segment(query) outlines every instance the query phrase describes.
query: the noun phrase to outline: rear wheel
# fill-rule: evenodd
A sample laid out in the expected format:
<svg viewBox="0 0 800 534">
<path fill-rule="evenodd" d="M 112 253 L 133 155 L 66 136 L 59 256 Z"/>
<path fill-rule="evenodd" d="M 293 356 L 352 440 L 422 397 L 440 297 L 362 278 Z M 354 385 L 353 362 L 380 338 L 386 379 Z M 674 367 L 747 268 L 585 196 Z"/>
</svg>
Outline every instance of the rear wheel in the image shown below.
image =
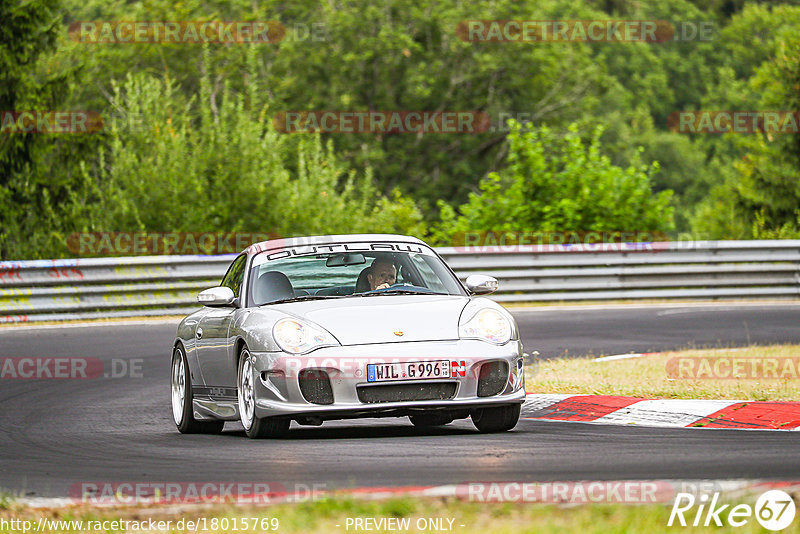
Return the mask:
<svg viewBox="0 0 800 534">
<path fill-rule="evenodd" d="M 171 394 L 173 418 L 178 430 L 182 433 L 207 433 L 211 434 L 221 432 L 224 426 L 224 421 L 199 421 L 194 419 L 192 406 L 193 402 L 191 375 L 184 350 L 182 345 L 177 345 L 173 352 L 171 371 Z"/>
<path fill-rule="evenodd" d="M 507 431 L 515 427 L 518 422 L 520 416 L 521 408 L 520 404 L 509 405 L 489 408 L 478 409 L 472 413 L 472 419 L 475 426 L 480 432 L 487 433 L 494 433 Z"/>
<path fill-rule="evenodd" d="M 255 374 L 251 355 L 245 346 L 240 353 L 237 384 L 240 418 L 248 438 L 257 439 L 283 436 L 287 433 L 290 423 L 289 419 L 271 417 L 267 418 L 260 418 L 255 415 Z"/>
<path fill-rule="evenodd" d="M 450 413 L 446 412 L 437 413 L 436 411 L 431 413 L 408 416 L 411 422 L 416 427 L 424 428 L 429 427 L 433 427 L 446 425 L 452 422 L 454 418 Z"/>
</svg>

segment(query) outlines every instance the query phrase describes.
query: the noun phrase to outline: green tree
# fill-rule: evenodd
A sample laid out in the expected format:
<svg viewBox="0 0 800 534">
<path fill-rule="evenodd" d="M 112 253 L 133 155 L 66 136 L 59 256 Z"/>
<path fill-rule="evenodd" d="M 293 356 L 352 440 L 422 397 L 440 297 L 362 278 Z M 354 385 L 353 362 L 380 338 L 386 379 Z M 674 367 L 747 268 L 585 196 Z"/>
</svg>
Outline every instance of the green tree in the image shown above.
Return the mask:
<svg viewBox="0 0 800 534">
<path fill-rule="evenodd" d="M 797 125 L 788 124 L 789 132 L 762 132 L 751 135 L 738 135 L 732 140 L 745 155 L 732 163 L 733 170 L 724 183 L 715 188 L 709 199 L 699 206 L 694 226 L 706 236 L 716 238 L 800 237 L 800 136 L 797 132 Z M 764 62 L 750 81 L 751 91 L 762 96 L 757 109 L 790 111 L 797 114 L 800 109 L 800 38 L 793 36 L 780 43 L 773 59 Z"/>
<path fill-rule="evenodd" d="M 505 125 L 499 122 L 500 113 L 526 112 L 538 123 L 566 124 L 592 114 L 598 105 L 597 96 L 609 88 L 602 66 L 592 60 L 589 45 L 554 43 L 474 43 L 462 41 L 455 30 L 460 22 L 470 19 L 532 18 L 544 20 L 566 16 L 569 0 L 548 0 L 544 2 L 482 1 L 467 4 L 453 0 L 392 0 L 378 4 L 365 0 L 323 2 L 300 0 L 289 5 L 282 1 L 242 2 L 148 0 L 136 3 L 65 0 L 71 4 L 69 20 L 279 20 L 289 31 L 281 43 L 258 45 L 257 75 L 263 78 L 262 90 L 270 96 L 272 114 L 288 110 L 469 110 L 486 112 L 494 121 L 495 130 L 478 134 L 427 135 L 329 134 L 337 152 L 354 168 L 372 167 L 379 188 L 386 194 L 396 188 L 434 203 L 437 198 L 464 198 L 486 173 L 502 166 L 505 153 Z M 81 101 L 101 102 L 113 79 L 121 79 L 129 69 L 163 76 L 167 72 L 186 96 L 199 92 L 201 63 L 198 45 L 175 44 L 102 46 L 68 43 L 63 52 L 63 61 L 80 61 L 93 83 L 82 86 Z M 214 86 L 229 83 L 233 90 L 244 89 L 245 51 L 240 45 L 210 47 L 209 61 L 215 72 Z M 589 10 L 589 18 L 600 12 Z"/>
<path fill-rule="evenodd" d="M 60 102 L 66 79 L 62 73 L 49 73 L 41 67 L 45 56 L 56 48 L 59 0 L 33 0 L 26 2 L 0 2 L 0 88 L 0 111 L 6 112 L 54 109 Z M 7 259 L 20 241 L 26 241 L 33 230 L 47 220 L 53 221 L 58 217 L 51 206 L 65 195 L 62 185 L 39 179 L 33 172 L 37 162 L 51 148 L 39 133 L 0 133 L 0 259 Z"/>
<path fill-rule="evenodd" d="M 611 165 L 626 170 L 659 161 L 659 173 L 649 173 L 651 192 L 671 190 L 677 229 L 685 231 L 697 203 L 704 203 L 694 220 L 707 225 L 718 221 L 718 237 L 751 235 L 753 224 L 779 228 L 791 219 L 756 198 L 772 186 L 761 183 L 771 160 L 766 150 L 784 150 L 772 140 L 738 139 L 734 136 L 689 136 L 667 130 L 666 116 L 684 109 L 758 109 L 768 88 L 750 82 L 765 63 L 774 62 L 780 44 L 800 29 L 800 10 L 786 2 L 667 0 L 479 0 L 467 4 L 456 0 L 320 1 L 171 0 L 64 0 L 61 13 L 53 0 L 3 4 L 4 60 L 44 42 L 52 23 L 61 22 L 56 53 L 42 52 L 33 63 L 8 63 L 6 77 L 23 80 L 18 107 L 84 109 L 101 112 L 108 120 L 107 131 L 98 135 L 0 139 L 0 157 L 18 169 L 0 177 L 0 207 L 4 207 L 3 244 L 6 256 L 53 255 L 64 234 L 85 229 L 136 229 L 173 230 L 168 225 L 195 225 L 222 230 L 279 224 L 260 212 L 267 206 L 283 203 L 298 216 L 291 227 L 313 231 L 312 216 L 330 215 L 332 227 L 348 227 L 343 221 L 368 221 L 372 227 L 421 228 L 420 211 L 433 221 L 439 198 L 460 206 L 494 171 L 503 176 L 513 153 L 502 114 L 526 113 L 534 125 L 560 132 L 576 122 L 585 146 L 591 146 L 595 125 L 604 125 L 600 144 Z M 462 41 L 455 30 L 461 21 L 481 19 L 605 19 L 716 21 L 721 27 L 712 42 L 618 43 L 487 43 Z M 331 134 L 320 139 L 304 134 L 285 136 L 271 130 L 270 118 L 280 111 L 313 109 L 476 110 L 489 114 L 494 128 L 481 134 L 425 135 Z M 80 20 L 279 20 L 289 31 L 281 43 L 256 45 L 124 44 L 83 44 L 66 35 L 67 25 Z M 198 201 L 202 211 L 179 216 L 172 208 L 176 193 Z M 127 107 L 152 106 L 154 114 L 134 129 Z M 38 89 L 72 71 L 81 77 L 54 84 L 53 102 Z M 247 207 L 249 216 L 234 217 L 228 208 L 234 204 Z M 221 109 L 241 101 L 242 115 Z M 29 151 L 12 149 L 11 143 L 29 143 Z M 198 139 L 200 128 L 216 138 Z M 595 220 L 590 206 L 586 215 L 577 220 Z M 149 94 L 166 100 L 148 103 Z M 732 214 L 722 222 L 715 212 Z M 746 166 L 757 161 L 757 173 Z"/>
</svg>

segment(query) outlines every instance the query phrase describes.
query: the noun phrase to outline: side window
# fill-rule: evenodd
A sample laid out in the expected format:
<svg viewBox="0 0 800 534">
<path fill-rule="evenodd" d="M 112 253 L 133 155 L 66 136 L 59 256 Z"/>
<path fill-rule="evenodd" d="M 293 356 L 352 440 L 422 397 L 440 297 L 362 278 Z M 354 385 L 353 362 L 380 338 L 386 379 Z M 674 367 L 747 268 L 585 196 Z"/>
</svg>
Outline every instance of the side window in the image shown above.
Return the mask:
<svg viewBox="0 0 800 534">
<path fill-rule="evenodd" d="M 442 283 L 439 277 L 427 262 L 427 257 L 422 255 L 412 255 L 412 260 L 423 279 L 424 286 L 436 292 L 447 292 L 447 290 Z"/>
<path fill-rule="evenodd" d="M 243 254 L 238 257 L 233 263 L 224 277 L 220 285 L 225 287 L 229 287 L 237 298 L 239 297 L 244 274 L 247 256 Z"/>
<path fill-rule="evenodd" d="M 418 285 L 415 280 L 411 267 L 404 263 L 397 264 L 397 274 L 396 283 L 405 283 L 414 285 Z"/>
</svg>

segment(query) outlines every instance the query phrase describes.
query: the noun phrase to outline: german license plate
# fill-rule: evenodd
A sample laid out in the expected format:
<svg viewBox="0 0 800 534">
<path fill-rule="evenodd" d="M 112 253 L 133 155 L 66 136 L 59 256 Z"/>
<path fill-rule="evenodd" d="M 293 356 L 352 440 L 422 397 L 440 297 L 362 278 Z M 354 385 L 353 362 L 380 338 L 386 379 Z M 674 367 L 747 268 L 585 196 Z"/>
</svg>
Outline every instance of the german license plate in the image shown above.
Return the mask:
<svg viewBox="0 0 800 534">
<path fill-rule="evenodd" d="M 378 364 L 367 364 L 367 378 L 368 382 L 412 380 L 443 378 L 450 378 L 451 374 L 450 361 L 421 361 L 419 362 L 409 362 Z"/>
</svg>

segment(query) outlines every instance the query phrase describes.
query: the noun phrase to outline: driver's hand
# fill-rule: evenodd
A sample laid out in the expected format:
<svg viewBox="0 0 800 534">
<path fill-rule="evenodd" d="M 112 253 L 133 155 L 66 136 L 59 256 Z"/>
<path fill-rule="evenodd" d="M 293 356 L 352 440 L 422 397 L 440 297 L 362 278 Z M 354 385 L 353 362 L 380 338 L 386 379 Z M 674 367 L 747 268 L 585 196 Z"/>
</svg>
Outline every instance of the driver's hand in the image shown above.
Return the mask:
<svg viewBox="0 0 800 534">
<path fill-rule="evenodd" d="M 375 290 L 388 289 L 386 288 L 392 287 L 387 282 L 376 287 Z"/>
</svg>

